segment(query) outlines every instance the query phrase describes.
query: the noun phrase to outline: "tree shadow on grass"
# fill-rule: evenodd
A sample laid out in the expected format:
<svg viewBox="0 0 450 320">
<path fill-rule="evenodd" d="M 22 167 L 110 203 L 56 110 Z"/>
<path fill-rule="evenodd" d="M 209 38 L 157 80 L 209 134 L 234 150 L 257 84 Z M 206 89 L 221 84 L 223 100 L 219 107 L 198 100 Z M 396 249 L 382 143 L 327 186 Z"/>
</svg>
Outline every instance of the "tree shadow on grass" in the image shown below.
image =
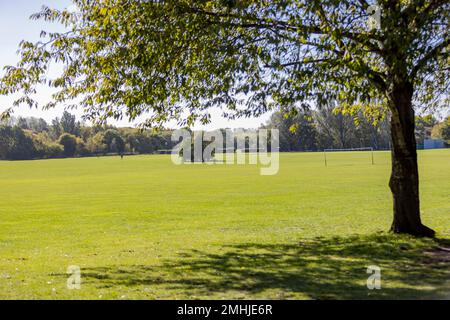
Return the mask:
<svg viewBox="0 0 450 320">
<path fill-rule="evenodd" d="M 82 275 L 84 280 L 100 287 L 128 286 L 132 287 L 147 286 L 157 286 L 170 296 L 173 292 L 186 298 L 193 297 L 231 297 L 238 292 L 245 298 L 292 298 L 303 297 L 315 299 L 369 299 L 373 298 L 390 299 L 449 299 L 450 261 L 447 256 L 436 255 L 438 245 L 450 245 L 429 240 L 380 233 L 366 236 L 359 236 L 305 239 L 295 244 L 265 244 L 247 243 L 220 247 L 219 253 L 195 250 L 186 251 L 171 260 L 167 260 L 157 266 L 136 265 L 123 267 L 84 268 Z M 381 267 L 382 290 L 368 290 L 366 285 L 368 276 L 367 268 L 370 264 Z"/>
</svg>

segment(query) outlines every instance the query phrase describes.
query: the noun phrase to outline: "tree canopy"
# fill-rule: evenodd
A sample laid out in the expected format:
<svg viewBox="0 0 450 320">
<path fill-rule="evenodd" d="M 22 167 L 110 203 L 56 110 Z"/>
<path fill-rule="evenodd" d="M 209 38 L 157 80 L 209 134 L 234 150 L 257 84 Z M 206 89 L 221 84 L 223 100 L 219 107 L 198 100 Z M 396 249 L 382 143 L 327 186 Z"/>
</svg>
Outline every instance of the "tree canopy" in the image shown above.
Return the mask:
<svg viewBox="0 0 450 320">
<path fill-rule="evenodd" d="M 183 126 L 197 121 L 206 122 L 210 120 L 209 107 L 221 107 L 227 117 L 259 115 L 274 108 L 314 98 L 326 92 L 333 92 L 343 111 L 350 113 L 361 107 L 377 121 L 386 109 L 386 101 L 396 82 L 407 81 L 416 87 L 414 100 L 417 106 L 438 107 L 448 102 L 449 22 L 450 5 L 448 1 L 432 0 L 386 0 L 376 1 L 237 0 L 190 1 L 185 0 L 149 1 L 125 0 L 75 0 L 77 11 L 60 11 L 45 7 L 31 18 L 58 22 L 66 26 L 68 32 L 58 33 L 42 32 L 42 41 L 35 43 L 23 41 L 20 46 L 21 59 L 18 65 L 9 67 L 1 82 L 1 94 L 7 94 L 20 91 L 21 95 L 16 104 L 36 105 L 33 96 L 37 85 L 45 83 L 59 90 L 45 107 L 51 107 L 58 103 L 70 105 L 77 98 L 87 117 L 101 122 L 110 117 L 134 119 L 140 115 L 150 113 L 146 125 L 160 125 L 175 119 Z M 372 5 L 378 5 L 381 15 L 380 26 L 373 28 L 368 24 Z M 64 64 L 63 72 L 54 80 L 45 76 L 49 66 L 55 62 Z"/>
</svg>

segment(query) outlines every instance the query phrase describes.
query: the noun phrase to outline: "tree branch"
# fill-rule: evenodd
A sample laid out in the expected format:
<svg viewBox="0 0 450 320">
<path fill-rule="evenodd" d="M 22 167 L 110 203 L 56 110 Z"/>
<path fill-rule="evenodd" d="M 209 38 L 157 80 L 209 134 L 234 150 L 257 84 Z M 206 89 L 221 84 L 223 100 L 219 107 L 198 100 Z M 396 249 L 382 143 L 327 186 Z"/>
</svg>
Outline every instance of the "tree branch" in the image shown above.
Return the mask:
<svg viewBox="0 0 450 320">
<path fill-rule="evenodd" d="M 412 70 L 410 74 L 410 79 L 414 79 L 416 76 L 418 72 L 420 72 L 423 67 L 427 65 L 428 62 L 438 57 L 440 52 L 444 49 L 450 46 L 450 38 L 445 39 L 445 40 L 435 47 L 419 60 L 416 65 Z"/>
</svg>

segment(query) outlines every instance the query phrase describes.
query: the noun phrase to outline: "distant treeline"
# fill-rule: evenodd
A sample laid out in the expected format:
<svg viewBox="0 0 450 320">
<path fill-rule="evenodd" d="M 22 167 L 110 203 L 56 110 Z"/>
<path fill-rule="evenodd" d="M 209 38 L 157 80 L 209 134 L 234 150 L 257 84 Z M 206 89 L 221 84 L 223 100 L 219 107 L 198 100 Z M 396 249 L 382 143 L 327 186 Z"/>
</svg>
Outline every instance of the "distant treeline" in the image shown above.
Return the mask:
<svg viewBox="0 0 450 320">
<path fill-rule="evenodd" d="M 12 118 L 6 122 L 0 123 L 0 160 L 21 160 L 51 158 L 95 156 L 113 154 L 146 154 L 155 153 L 161 150 L 169 150 L 177 143 L 171 141 L 172 130 L 163 130 L 158 133 L 131 128 L 119 128 L 112 126 L 88 126 L 76 120 L 75 116 L 66 111 L 61 118 L 57 118 L 48 123 L 44 119 L 29 117 Z M 348 148 L 371 147 L 377 150 L 390 149 L 390 133 L 387 119 L 381 120 L 375 124 L 362 117 L 357 117 L 333 113 L 333 107 L 323 107 L 319 110 L 303 109 L 295 109 L 287 118 L 285 112 L 275 112 L 270 119 L 262 128 L 275 128 L 280 130 L 280 151 L 284 152 L 301 151 L 317 151 L 333 148 Z M 422 144 L 424 140 L 431 137 L 441 139 L 450 145 L 450 116 L 440 123 L 432 116 L 416 117 L 416 137 L 418 144 Z"/>
<path fill-rule="evenodd" d="M 118 128 L 111 126 L 87 126 L 76 120 L 75 116 L 66 111 L 61 118 L 56 118 L 49 125 L 45 120 L 31 117 L 23 118 L 13 118 L 0 125 L 0 160 L 23 160 L 45 158 L 54 158 L 83 156 L 94 156 L 112 154 L 140 154 L 153 153 L 161 149 L 168 149 L 172 148 L 171 137 L 171 131 L 162 131 L 157 134 L 147 131 L 143 131 L 133 128 Z"/>
<path fill-rule="evenodd" d="M 390 130 L 388 118 L 386 117 L 377 121 L 367 119 L 363 114 L 351 115 L 335 114 L 333 105 L 323 105 L 320 109 L 298 108 L 287 111 L 274 113 L 265 128 L 277 128 L 280 132 L 280 151 L 318 151 L 327 149 L 372 147 L 376 150 L 385 150 L 390 149 Z M 426 138 L 443 139 L 445 144 L 450 145 L 450 116 L 440 123 L 432 115 L 416 116 L 416 140 L 418 145 L 422 145 Z"/>
</svg>

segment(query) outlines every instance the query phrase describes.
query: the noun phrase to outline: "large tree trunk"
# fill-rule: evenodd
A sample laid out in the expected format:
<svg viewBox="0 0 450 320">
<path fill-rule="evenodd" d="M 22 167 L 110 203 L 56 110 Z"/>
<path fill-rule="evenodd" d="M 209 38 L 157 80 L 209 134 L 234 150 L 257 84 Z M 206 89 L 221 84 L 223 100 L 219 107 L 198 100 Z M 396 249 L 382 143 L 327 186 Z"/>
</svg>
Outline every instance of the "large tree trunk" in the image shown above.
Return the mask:
<svg viewBox="0 0 450 320">
<path fill-rule="evenodd" d="M 395 86 L 390 96 L 392 149 L 391 153 L 392 159 L 392 172 L 389 185 L 393 195 L 394 211 L 394 216 L 391 231 L 397 233 L 405 233 L 417 236 L 423 236 L 434 237 L 434 231 L 422 224 L 420 216 L 419 185 L 419 180 L 417 158 L 415 132 L 415 122 L 414 111 L 412 107 L 413 86 L 408 83 Z"/>
</svg>

